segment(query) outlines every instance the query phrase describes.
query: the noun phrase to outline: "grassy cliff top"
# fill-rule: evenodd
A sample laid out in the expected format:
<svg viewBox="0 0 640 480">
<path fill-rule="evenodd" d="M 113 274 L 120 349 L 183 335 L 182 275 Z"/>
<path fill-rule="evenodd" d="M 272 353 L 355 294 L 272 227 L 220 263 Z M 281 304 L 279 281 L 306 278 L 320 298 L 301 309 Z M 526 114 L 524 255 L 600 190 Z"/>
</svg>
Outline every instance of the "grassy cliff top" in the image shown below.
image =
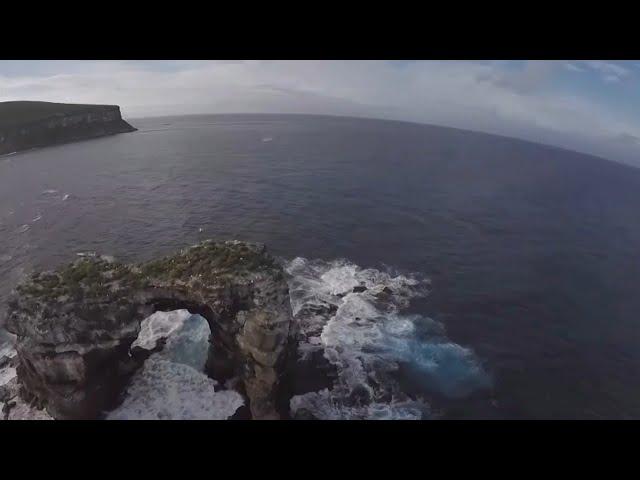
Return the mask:
<svg viewBox="0 0 640 480">
<path fill-rule="evenodd" d="M 11 101 L 9 102 L 0 102 L 0 128 L 13 127 L 28 124 L 56 116 L 82 113 L 90 111 L 110 110 L 118 107 L 114 105 L 69 104 L 33 101 Z"/>
<path fill-rule="evenodd" d="M 138 290 L 151 286 L 156 287 L 178 283 L 189 284 L 192 290 L 201 292 L 235 280 L 236 282 L 246 280 L 255 274 L 270 275 L 279 280 L 284 279 L 282 270 L 271 255 L 267 253 L 264 245 L 233 241 L 219 241 L 207 240 L 169 256 L 145 263 L 136 265 L 123 264 L 101 257 L 84 258 L 63 266 L 54 271 L 34 273 L 16 288 L 17 293 L 26 297 L 54 302 L 59 298 L 76 300 L 106 297 L 112 302 L 122 298 L 129 298 Z"/>
</svg>

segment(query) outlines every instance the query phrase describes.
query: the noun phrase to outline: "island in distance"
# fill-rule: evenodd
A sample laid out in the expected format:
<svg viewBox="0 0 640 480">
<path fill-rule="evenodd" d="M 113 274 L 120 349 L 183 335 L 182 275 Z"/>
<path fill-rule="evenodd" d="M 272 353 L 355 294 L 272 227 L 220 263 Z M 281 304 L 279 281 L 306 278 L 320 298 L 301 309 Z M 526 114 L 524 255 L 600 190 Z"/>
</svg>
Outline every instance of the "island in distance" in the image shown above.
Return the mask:
<svg viewBox="0 0 640 480">
<path fill-rule="evenodd" d="M 12 101 L 10 102 L 0 102 L 0 155 L 7 154 L 29 149 L 93 138 L 120 133 L 130 132 L 138 130 L 122 119 L 119 105 L 103 105 L 69 104 L 33 101 Z"/>
</svg>

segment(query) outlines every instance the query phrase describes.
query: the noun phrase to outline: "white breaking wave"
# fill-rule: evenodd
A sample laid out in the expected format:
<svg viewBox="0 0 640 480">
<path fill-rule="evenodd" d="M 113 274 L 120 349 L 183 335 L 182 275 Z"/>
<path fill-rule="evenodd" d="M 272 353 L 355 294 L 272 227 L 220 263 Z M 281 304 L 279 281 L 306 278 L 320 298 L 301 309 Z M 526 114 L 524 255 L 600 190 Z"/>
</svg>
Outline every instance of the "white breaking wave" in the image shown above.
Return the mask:
<svg viewBox="0 0 640 480">
<path fill-rule="evenodd" d="M 15 357 L 17 354 L 13 343 L 14 339 L 12 334 L 6 334 L 9 340 L 4 342 L 5 343 L 0 343 L 0 358 L 4 356 L 11 358 Z M 0 341 L 2 341 L 1 335 L 0 337 Z"/>
<path fill-rule="evenodd" d="M 342 401 L 331 391 L 325 389 L 318 392 L 313 392 L 293 397 L 290 402 L 290 407 L 293 413 L 303 410 L 309 411 L 317 418 L 328 420 L 362 419 L 373 420 L 419 420 L 430 413 L 428 405 L 422 401 L 400 400 L 394 400 L 387 402 L 372 402 L 362 405 L 349 405 Z"/>
<path fill-rule="evenodd" d="M 19 386 L 16 376 L 16 369 L 12 367 L 6 367 L 0 370 L 0 385 L 9 396 L 9 402 L 11 406 L 7 416 L 7 420 L 53 420 L 45 410 L 41 410 L 31 406 L 23 400 L 18 394 Z M 10 357 L 15 356 L 16 352 L 11 343 L 0 348 L 0 358 L 8 352 Z M 0 401 L 0 420 L 5 419 L 5 404 Z"/>
<path fill-rule="evenodd" d="M 111 420 L 151 420 L 155 419 L 178 420 L 223 420 L 233 415 L 244 403 L 242 396 L 233 390 L 215 392 L 216 382 L 192 367 L 152 356 L 145 363 L 141 372 L 137 373 L 128 389 L 128 395 L 123 404 L 106 417 Z"/>
<path fill-rule="evenodd" d="M 6 385 L 10 381 L 14 378 L 16 377 L 16 369 L 12 367 L 6 367 L 4 368 L 0 368 L 0 386 Z"/>
<path fill-rule="evenodd" d="M 145 349 L 150 350 L 156 347 L 157 342 L 161 339 L 167 338 L 173 332 L 181 327 L 190 314 L 187 310 L 177 310 L 170 312 L 157 312 L 143 320 L 141 323 L 140 332 L 137 338 L 130 347 L 133 348 L 137 346 Z"/>
<path fill-rule="evenodd" d="M 8 420 L 53 420 L 46 411 L 37 409 L 24 402 L 18 394 L 19 385 L 17 379 L 17 373 L 15 367 L 7 366 L 0 368 L 0 386 L 8 390 L 10 399 L 9 401 L 12 405 L 8 415 Z M 14 345 L 15 337 L 9 333 L 5 342 L 0 344 L 0 358 L 6 356 L 13 359 L 17 354 Z M 4 403 L 0 401 L 0 420 L 4 419 Z M 0 342 L 2 342 L 4 332 L 0 332 Z"/>
<path fill-rule="evenodd" d="M 429 282 L 414 275 L 403 275 L 375 269 L 364 269 L 345 260 L 327 262 L 307 260 L 299 257 L 287 263 L 284 267 L 290 276 L 289 283 L 292 308 L 300 330 L 299 354 L 303 359 L 318 349 L 336 370 L 337 377 L 332 388 L 293 397 L 290 402 L 292 414 L 304 410 L 321 419 L 415 419 L 429 418 L 429 403 L 423 398 L 412 398 L 403 393 L 394 375 L 403 364 L 417 373 L 426 390 L 450 397 L 462 397 L 476 389 L 490 386 L 490 379 L 471 350 L 451 342 L 446 337 L 442 325 L 427 317 L 400 313 L 410 304 L 411 299 L 427 295 Z"/>
<path fill-rule="evenodd" d="M 151 355 L 145 362 L 141 370 L 136 373 L 127 389 L 125 401 L 107 415 L 107 419 L 116 420 L 132 419 L 223 420 L 233 415 L 244 403 L 242 395 L 232 390 L 216 391 L 217 382 L 203 373 L 208 352 L 210 329 L 205 319 L 198 315 L 192 315 L 186 309 L 170 312 L 156 312 L 142 322 L 140 334 L 132 346 L 152 350 L 162 338 L 166 342 L 160 351 Z"/>
<path fill-rule="evenodd" d="M 167 312 L 157 312 L 141 322 L 141 329 L 138 337 L 131 347 L 132 349 L 137 346 L 151 351 L 156 347 L 159 340 L 166 339 L 165 344 L 161 351 L 155 353 L 152 357 L 187 365 L 200 371 L 204 369 L 208 354 L 210 329 L 207 322 L 202 316 L 190 314 L 186 309 Z"/>
<path fill-rule="evenodd" d="M 17 395 L 17 373 L 15 367 L 7 365 L 0 367 L 0 387 L 11 392 L 10 397 L 10 401 L 16 403 L 10 411 L 9 419 L 37 419 L 39 415 L 38 411 L 30 407 L 21 400 Z M 4 357 L 14 358 L 17 353 L 14 347 L 12 336 L 8 336 L 9 340 L 3 340 L 4 337 L 3 332 L 0 332 L 0 360 Z M 4 420 L 4 410 L 5 404 L 0 400 L 0 420 Z"/>
</svg>

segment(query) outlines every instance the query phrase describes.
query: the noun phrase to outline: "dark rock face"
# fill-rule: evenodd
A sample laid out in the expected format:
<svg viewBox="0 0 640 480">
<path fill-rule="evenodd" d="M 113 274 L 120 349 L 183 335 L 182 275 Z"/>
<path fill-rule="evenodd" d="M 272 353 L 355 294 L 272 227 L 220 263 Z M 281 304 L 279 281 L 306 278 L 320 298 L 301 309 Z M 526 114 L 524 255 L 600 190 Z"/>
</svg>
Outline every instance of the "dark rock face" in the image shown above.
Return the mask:
<svg viewBox="0 0 640 480">
<path fill-rule="evenodd" d="M 185 308 L 206 318 L 212 333 L 207 369 L 210 375 L 220 380 L 237 376 L 248 399 L 252 417 L 256 419 L 279 419 L 277 400 L 288 353 L 294 349 L 292 317 L 287 284 L 281 268 L 266 251 L 264 246 L 239 242 L 219 242 L 207 241 L 169 257 L 139 265 L 125 265 L 98 258 L 83 259 L 55 271 L 36 274 L 18 287 L 10 300 L 6 328 L 17 336 L 17 373 L 23 399 L 43 405 L 55 419 L 98 419 L 103 412 L 116 406 L 129 378 L 144 360 L 144 356 L 130 354 L 129 349 L 139 333 L 141 321 L 155 311 Z"/>
<path fill-rule="evenodd" d="M 0 104 L 0 155 L 37 147 L 41 147 L 115 134 L 135 131 L 136 129 L 122 119 L 119 107 L 114 105 L 69 105 L 44 102 L 7 102 Z M 11 121 L 12 117 L 18 120 Z M 4 108 L 5 104 L 11 104 Z"/>
</svg>

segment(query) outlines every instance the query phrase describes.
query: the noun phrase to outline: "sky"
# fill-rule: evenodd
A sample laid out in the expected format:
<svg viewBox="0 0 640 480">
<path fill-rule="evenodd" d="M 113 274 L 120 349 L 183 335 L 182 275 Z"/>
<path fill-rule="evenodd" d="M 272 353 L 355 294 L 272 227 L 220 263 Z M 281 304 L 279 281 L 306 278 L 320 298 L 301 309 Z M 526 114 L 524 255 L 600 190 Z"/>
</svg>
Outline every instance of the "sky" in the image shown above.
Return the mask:
<svg viewBox="0 0 640 480">
<path fill-rule="evenodd" d="M 131 119 L 154 116 L 217 113 L 300 113 L 357 116 L 411 121 L 486 132 L 554 145 L 640 166 L 640 61 L 356 61 L 352 60 L 222 61 L 38 61 L 0 61 L 0 101 L 33 100 L 75 103 L 100 103 L 120 105 L 124 117 Z"/>
</svg>

